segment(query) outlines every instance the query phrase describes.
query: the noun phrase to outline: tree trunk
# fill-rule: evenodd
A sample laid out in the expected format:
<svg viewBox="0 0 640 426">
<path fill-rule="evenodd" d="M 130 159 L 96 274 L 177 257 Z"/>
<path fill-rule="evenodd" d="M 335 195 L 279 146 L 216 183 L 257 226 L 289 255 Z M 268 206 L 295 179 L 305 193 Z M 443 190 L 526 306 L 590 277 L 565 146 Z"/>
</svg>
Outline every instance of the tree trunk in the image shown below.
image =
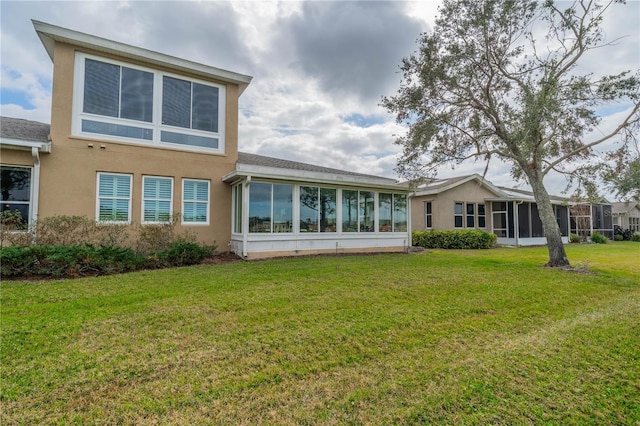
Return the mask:
<svg viewBox="0 0 640 426">
<path fill-rule="evenodd" d="M 529 180 L 536 202 L 544 233 L 546 237 L 549 256 L 549 260 L 546 266 L 551 267 L 566 267 L 570 266 L 562 239 L 560 228 L 556 219 L 550 199 L 541 179 L 538 174 L 532 173 L 528 174 Z"/>
</svg>

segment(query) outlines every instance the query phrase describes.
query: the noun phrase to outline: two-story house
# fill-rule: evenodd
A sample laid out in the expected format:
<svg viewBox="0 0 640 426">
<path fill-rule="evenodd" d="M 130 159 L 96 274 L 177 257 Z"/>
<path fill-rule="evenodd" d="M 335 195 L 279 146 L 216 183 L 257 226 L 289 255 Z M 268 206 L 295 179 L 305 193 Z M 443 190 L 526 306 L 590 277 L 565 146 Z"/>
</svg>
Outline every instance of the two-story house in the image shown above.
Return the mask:
<svg viewBox="0 0 640 426">
<path fill-rule="evenodd" d="M 403 251 L 410 245 L 408 188 L 389 179 L 238 152 L 238 98 L 251 82 L 252 77 L 36 21 L 32 22 L 53 64 L 51 125 L 3 117 L 0 132 L 3 210 L 19 210 L 30 223 L 39 218 L 57 215 L 81 215 L 106 223 L 160 224 L 179 216 L 179 228 L 191 230 L 201 242 L 218 245 L 220 251 L 231 250 L 246 258 L 332 252 Z"/>
</svg>

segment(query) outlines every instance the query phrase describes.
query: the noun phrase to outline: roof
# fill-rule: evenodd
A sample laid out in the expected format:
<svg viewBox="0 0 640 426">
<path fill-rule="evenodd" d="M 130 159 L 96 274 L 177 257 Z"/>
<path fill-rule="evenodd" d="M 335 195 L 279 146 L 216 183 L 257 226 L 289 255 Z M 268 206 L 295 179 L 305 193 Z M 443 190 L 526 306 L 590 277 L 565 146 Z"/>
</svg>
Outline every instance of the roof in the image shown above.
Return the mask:
<svg viewBox="0 0 640 426">
<path fill-rule="evenodd" d="M 497 196 L 503 195 L 501 191 L 489 181 L 477 174 L 470 175 L 467 175 L 444 179 L 435 179 L 420 185 L 416 189 L 416 196 L 431 195 L 438 194 L 454 188 L 465 183 L 472 181 L 476 181 L 479 185 L 483 185 Z"/>
<path fill-rule="evenodd" d="M 629 212 L 635 208 L 636 208 L 640 209 L 640 203 L 631 201 L 629 202 L 618 202 L 612 203 L 612 212 L 615 213 L 624 213 Z"/>
<path fill-rule="evenodd" d="M 306 182 L 313 184 L 329 184 L 346 186 L 380 188 L 409 192 L 409 187 L 398 183 L 393 179 L 326 167 L 243 152 L 239 152 L 235 170 L 224 177 L 223 181 L 231 183 L 247 178 L 255 178 L 272 179 L 285 181 Z"/>
<path fill-rule="evenodd" d="M 155 66 L 165 67 L 177 71 L 207 78 L 211 78 L 221 81 L 238 85 L 240 94 L 247 88 L 252 79 L 250 76 L 202 64 L 118 42 L 61 27 L 38 21 L 32 20 L 33 25 L 47 52 L 53 62 L 54 56 L 54 48 L 55 42 L 60 42 L 122 57 L 132 59 Z"/>
<path fill-rule="evenodd" d="M 45 143 L 49 142 L 50 125 L 45 123 L 22 119 L 17 118 L 5 117 L 0 116 L 0 138 L 5 139 L 10 139 L 34 142 L 41 142 Z"/>
</svg>

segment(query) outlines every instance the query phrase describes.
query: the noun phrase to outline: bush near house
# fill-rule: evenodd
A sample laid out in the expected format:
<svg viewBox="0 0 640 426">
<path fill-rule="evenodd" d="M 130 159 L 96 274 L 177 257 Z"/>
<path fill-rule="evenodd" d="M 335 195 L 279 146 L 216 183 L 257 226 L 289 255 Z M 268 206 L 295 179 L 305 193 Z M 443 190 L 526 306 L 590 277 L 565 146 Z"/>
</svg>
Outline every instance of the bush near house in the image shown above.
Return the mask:
<svg viewBox="0 0 640 426">
<path fill-rule="evenodd" d="M 3 278 L 36 276 L 56 278 L 114 274 L 142 269 L 154 269 L 198 264 L 215 254 L 216 246 L 210 246 L 197 243 L 195 235 L 187 231 L 176 235 L 175 228 L 178 218 L 173 218 L 169 223 L 156 225 L 116 224 L 99 224 L 85 217 L 77 216 L 56 216 L 40 220 L 25 232 L 16 232 L 15 216 L 3 215 L 1 238 L 3 247 L 0 251 L 0 270 Z M 5 218 L 11 221 L 11 226 L 5 226 Z"/>
<path fill-rule="evenodd" d="M 633 240 L 634 232 L 629 229 L 624 229 L 620 226 L 615 224 L 614 229 L 614 240 L 617 241 L 629 241 Z"/>
<path fill-rule="evenodd" d="M 591 238 L 590 236 L 592 242 L 598 244 L 606 244 L 608 240 L 607 237 L 601 234 L 596 231 L 595 231 L 591 234 Z"/>
<path fill-rule="evenodd" d="M 493 247 L 497 241 L 497 237 L 495 234 L 479 230 L 438 230 L 416 231 L 412 231 L 412 245 L 428 248 L 455 249 L 487 249 Z"/>
</svg>

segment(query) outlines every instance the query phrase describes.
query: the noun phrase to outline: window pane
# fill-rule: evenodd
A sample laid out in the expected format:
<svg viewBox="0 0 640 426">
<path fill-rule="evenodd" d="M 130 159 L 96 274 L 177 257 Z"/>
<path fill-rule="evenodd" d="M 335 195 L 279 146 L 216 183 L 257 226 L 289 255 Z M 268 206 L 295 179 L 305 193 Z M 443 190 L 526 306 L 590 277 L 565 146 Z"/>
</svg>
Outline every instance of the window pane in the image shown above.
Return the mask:
<svg viewBox="0 0 640 426">
<path fill-rule="evenodd" d="M 153 73 L 122 67 L 121 100 L 120 117 L 130 119 L 148 122 L 152 122 L 153 88 Z"/>
<path fill-rule="evenodd" d="M 320 232 L 336 232 L 336 190 L 332 189 L 320 188 Z"/>
<path fill-rule="evenodd" d="M 9 211 L 13 213 L 17 211 L 21 216 L 24 223 L 24 228 L 8 228 L 11 229 L 25 229 L 28 227 L 25 225 L 29 223 L 29 204 L 20 203 L 20 204 L 9 203 L 3 202 L 1 212 Z"/>
<path fill-rule="evenodd" d="M 292 217 L 293 205 L 292 201 L 293 193 L 293 185 L 283 185 L 273 184 L 273 232 L 293 232 L 293 226 Z"/>
<path fill-rule="evenodd" d="M 219 145 L 217 138 L 212 138 L 166 131 L 161 131 L 161 141 L 164 142 L 177 144 L 184 145 L 201 147 L 217 149 Z"/>
<path fill-rule="evenodd" d="M 392 232 L 392 210 L 393 198 L 392 194 L 380 193 L 379 196 L 379 232 Z"/>
<path fill-rule="evenodd" d="M 233 229 L 235 233 L 242 233 L 242 221 L 243 217 L 242 213 L 243 199 L 242 192 L 243 184 L 234 185 L 234 227 Z"/>
<path fill-rule="evenodd" d="M 265 183 L 258 183 L 254 182 L 250 184 L 249 191 L 249 232 L 271 232 L 271 197 L 272 185 Z"/>
<path fill-rule="evenodd" d="M 343 232 L 358 232 L 358 191 L 342 190 L 342 222 Z"/>
<path fill-rule="evenodd" d="M 126 222 L 130 221 L 131 175 L 99 174 L 98 177 L 98 209 L 97 216 L 99 221 L 103 221 Z"/>
<path fill-rule="evenodd" d="M 169 222 L 171 218 L 172 184 L 172 179 L 168 178 L 152 177 L 143 177 L 143 220 L 146 222 Z"/>
<path fill-rule="evenodd" d="M 408 228 L 407 227 L 407 199 L 405 194 L 394 194 L 394 211 L 393 215 L 394 219 L 394 232 L 406 232 Z M 429 220 L 431 217 L 429 215 Z"/>
<path fill-rule="evenodd" d="M 110 64 L 89 59 L 86 59 L 85 64 L 84 99 L 83 112 L 113 117 L 118 117 L 120 87 L 120 67 L 116 65 Z"/>
<path fill-rule="evenodd" d="M 475 228 L 475 205 L 472 203 L 467 203 L 466 206 L 466 227 L 469 228 Z"/>
<path fill-rule="evenodd" d="M 209 181 L 183 180 L 183 222 L 196 223 L 208 223 L 208 218 L 209 186 Z"/>
<path fill-rule="evenodd" d="M 191 82 L 165 76 L 163 79 L 162 116 L 162 124 L 186 128 L 190 128 L 191 108 Z"/>
<path fill-rule="evenodd" d="M 519 234 L 518 234 L 520 238 L 530 238 L 530 213 L 529 215 L 530 203 L 524 203 L 519 205 L 518 206 L 518 230 Z"/>
<path fill-rule="evenodd" d="M 463 203 L 455 203 L 454 208 L 454 214 L 457 215 L 462 215 L 463 213 Z"/>
<path fill-rule="evenodd" d="M 218 88 L 195 83 L 193 83 L 192 119 L 192 128 L 205 131 L 214 132 L 218 132 Z"/>
<path fill-rule="evenodd" d="M 361 232 L 374 232 L 374 193 L 370 191 L 361 191 L 359 201 L 359 223 Z"/>
<path fill-rule="evenodd" d="M 300 232 L 319 232 L 318 221 L 318 213 L 319 191 L 318 187 L 308 187 L 300 186 Z"/>
<path fill-rule="evenodd" d="M 153 130 L 129 126 L 86 120 L 82 120 L 82 131 L 84 132 L 124 137 L 148 140 L 153 140 Z"/>
<path fill-rule="evenodd" d="M 1 195 L 2 201 L 30 201 L 30 191 L 31 169 L 5 166 L 0 167 L 0 177 Z"/>
</svg>

